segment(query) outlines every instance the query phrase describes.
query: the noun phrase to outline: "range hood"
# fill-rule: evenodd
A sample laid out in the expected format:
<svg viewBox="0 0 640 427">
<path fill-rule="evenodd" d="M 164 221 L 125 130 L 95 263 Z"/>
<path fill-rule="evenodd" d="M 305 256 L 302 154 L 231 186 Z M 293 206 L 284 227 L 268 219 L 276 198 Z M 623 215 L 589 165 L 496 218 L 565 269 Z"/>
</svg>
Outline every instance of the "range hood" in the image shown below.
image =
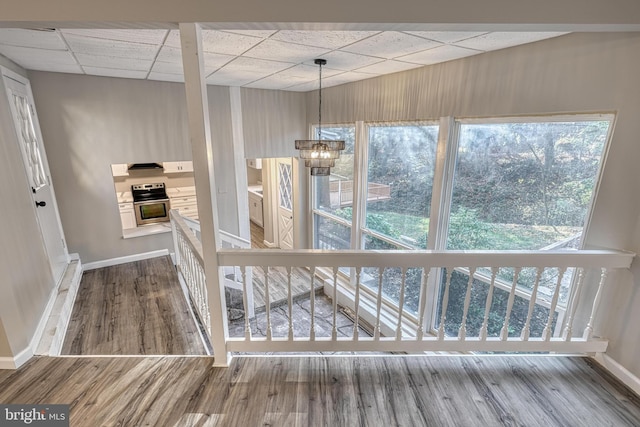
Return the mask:
<svg viewBox="0 0 640 427">
<path fill-rule="evenodd" d="M 158 163 L 130 163 L 132 164 L 128 164 L 128 170 L 131 171 L 140 170 L 159 169 L 163 169 L 163 168 L 162 164 Z"/>
</svg>

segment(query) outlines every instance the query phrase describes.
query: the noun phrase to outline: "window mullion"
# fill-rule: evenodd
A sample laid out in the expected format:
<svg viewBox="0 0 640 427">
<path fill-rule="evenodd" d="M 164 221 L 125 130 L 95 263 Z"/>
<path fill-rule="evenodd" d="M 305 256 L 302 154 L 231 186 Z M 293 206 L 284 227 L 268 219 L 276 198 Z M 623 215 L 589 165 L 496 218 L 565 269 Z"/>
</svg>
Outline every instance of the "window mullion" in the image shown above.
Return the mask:
<svg viewBox="0 0 640 427">
<path fill-rule="evenodd" d="M 365 216 L 367 185 L 368 157 L 368 131 L 367 127 L 363 121 L 357 121 L 355 128 L 354 168 L 354 187 L 351 236 L 351 249 L 362 249 L 362 228 L 365 224 Z"/>
</svg>

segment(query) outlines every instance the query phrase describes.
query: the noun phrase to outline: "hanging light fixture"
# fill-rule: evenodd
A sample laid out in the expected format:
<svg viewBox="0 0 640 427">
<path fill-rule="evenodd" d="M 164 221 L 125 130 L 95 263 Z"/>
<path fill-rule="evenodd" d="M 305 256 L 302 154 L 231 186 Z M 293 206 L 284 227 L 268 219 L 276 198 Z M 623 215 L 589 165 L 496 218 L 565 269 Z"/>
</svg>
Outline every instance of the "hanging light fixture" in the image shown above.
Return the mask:
<svg viewBox="0 0 640 427">
<path fill-rule="evenodd" d="M 322 140 L 322 66 L 327 64 L 325 59 L 315 59 L 314 63 L 319 65 L 319 79 L 318 138 L 317 140 L 295 140 L 295 149 L 299 150 L 299 157 L 305 160 L 305 166 L 310 168 L 310 172 L 312 176 L 330 176 L 330 168 L 335 166 L 335 160 L 339 158 L 341 150 L 345 149 L 345 141 L 339 140 Z"/>
</svg>

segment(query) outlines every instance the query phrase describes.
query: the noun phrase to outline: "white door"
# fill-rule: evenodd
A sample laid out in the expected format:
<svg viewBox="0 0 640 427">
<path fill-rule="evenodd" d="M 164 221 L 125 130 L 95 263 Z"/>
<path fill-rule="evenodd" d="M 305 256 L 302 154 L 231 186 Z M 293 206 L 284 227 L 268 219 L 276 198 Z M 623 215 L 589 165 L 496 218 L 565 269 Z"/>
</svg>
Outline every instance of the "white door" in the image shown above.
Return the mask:
<svg viewBox="0 0 640 427">
<path fill-rule="evenodd" d="M 293 249 L 293 229 L 292 176 L 292 163 L 291 159 L 279 159 L 276 161 L 277 167 L 278 208 L 278 221 L 279 247 L 282 249 Z"/>
<path fill-rule="evenodd" d="M 60 221 L 54 192 L 51 183 L 50 174 L 44 149 L 30 86 L 28 80 L 3 68 L 2 75 L 14 121 L 17 137 L 24 162 L 25 169 L 30 187 L 23 190 L 30 193 L 43 239 L 43 243 L 51 266 L 53 276 L 56 284 L 61 280 L 69 260 L 68 254 Z"/>
</svg>

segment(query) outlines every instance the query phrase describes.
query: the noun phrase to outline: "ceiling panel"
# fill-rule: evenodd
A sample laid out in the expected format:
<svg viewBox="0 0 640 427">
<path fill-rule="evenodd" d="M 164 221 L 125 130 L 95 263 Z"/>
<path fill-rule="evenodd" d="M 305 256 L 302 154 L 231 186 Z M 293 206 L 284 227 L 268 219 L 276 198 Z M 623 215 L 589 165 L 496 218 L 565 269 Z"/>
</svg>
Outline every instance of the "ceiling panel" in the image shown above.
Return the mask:
<svg viewBox="0 0 640 427">
<path fill-rule="evenodd" d="M 457 46 L 469 48 L 478 50 L 487 51 L 495 50 L 533 42 L 562 35 L 567 33 L 549 32 L 539 32 L 535 33 L 527 32 L 493 32 L 479 36 L 460 41 L 455 43 Z"/>
<path fill-rule="evenodd" d="M 67 50 L 67 47 L 57 31 L 48 31 L 19 29 L 0 29 L 0 44 L 25 47 L 54 50 Z"/>
<path fill-rule="evenodd" d="M 274 59 L 285 62 L 298 63 L 304 62 L 322 56 L 330 51 L 325 48 L 320 48 L 271 40 L 266 40 L 256 46 L 245 52 L 244 56 L 252 58 L 267 59 L 267 60 Z"/>
<path fill-rule="evenodd" d="M 337 49 L 354 43 L 361 40 L 379 33 L 378 31 L 304 31 L 282 30 L 272 36 L 271 39 L 289 43 L 293 43 L 330 49 Z"/>
<path fill-rule="evenodd" d="M 110 40 L 157 45 L 161 45 L 169 30 L 153 30 L 149 29 L 145 30 L 121 29 L 62 29 L 61 31 L 63 35 L 72 35 Z"/>
<path fill-rule="evenodd" d="M 470 56 L 482 53 L 481 51 L 459 47 L 452 45 L 444 45 L 431 49 L 400 57 L 399 60 L 424 65 L 430 65 Z"/>
<path fill-rule="evenodd" d="M 441 43 L 404 33 L 393 31 L 378 34 L 361 41 L 342 48 L 341 50 L 353 53 L 361 54 L 389 59 L 432 48 L 441 45 Z"/>
<path fill-rule="evenodd" d="M 125 58 L 149 60 L 154 60 L 159 50 L 159 46 L 140 43 L 133 43 L 120 41 L 101 39 L 69 34 L 64 36 L 71 49 L 76 53 L 80 53 Z"/>
<path fill-rule="evenodd" d="M 564 34 L 555 32 L 507 32 L 383 31 L 328 31 L 203 29 L 204 66 L 208 84 L 303 91 L 318 89 L 318 66 L 312 61 L 320 57 L 327 60 L 327 65 L 323 67 L 323 86 L 330 86 L 452 60 L 480 53 L 535 41 Z M 183 76 L 180 37 L 178 30 L 155 29 L 144 30 L 122 29 L 70 29 L 43 31 L 20 29 L 0 29 L 0 53 L 27 69 L 61 72 L 84 73 L 105 76 L 172 81 L 183 81 Z"/>
</svg>

